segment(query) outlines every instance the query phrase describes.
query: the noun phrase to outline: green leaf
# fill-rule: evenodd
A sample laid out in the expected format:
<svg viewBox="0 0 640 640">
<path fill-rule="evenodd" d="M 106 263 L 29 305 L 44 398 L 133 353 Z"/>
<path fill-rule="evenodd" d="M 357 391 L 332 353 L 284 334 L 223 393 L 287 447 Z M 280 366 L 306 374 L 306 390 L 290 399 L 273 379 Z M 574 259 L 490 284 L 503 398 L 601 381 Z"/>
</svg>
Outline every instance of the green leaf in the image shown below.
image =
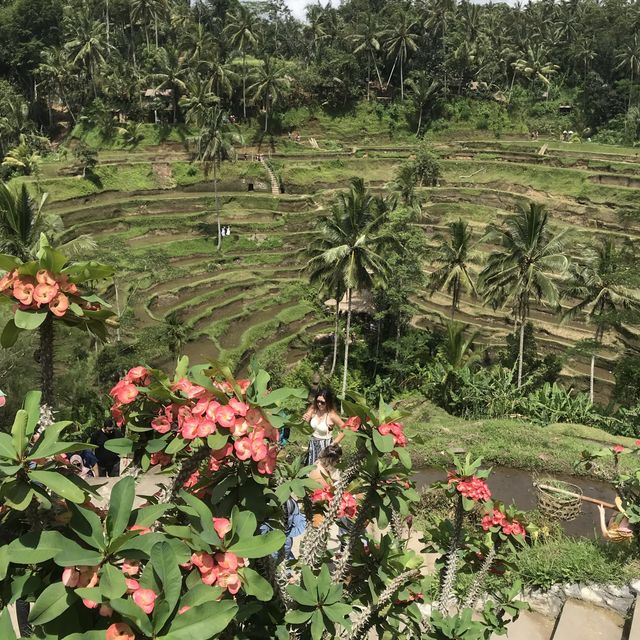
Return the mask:
<svg viewBox="0 0 640 640">
<path fill-rule="evenodd" d="M 223 590 L 219 587 L 208 586 L 202 583 L 199 583 L 188 591 L 183 597 L 180 602 L 180 607 L 186 606 L 193 607 L 197 606 L 206 602 L 213 602 L 218 600 L 223 593 Z"/>
<path fill-rule="evenodd" d="M 13 424 L 11 428 L 11 436 L 14 449 L 18 454 L 22 454 L 26 447 L 27 441 L 26 431 L 28 422 L 28 414 L 25 410 L 21 409 L 16 412 Z"/>
<path fill-rule="evenodd" d="M 0 254 L 0 269 L 8 272 L 12 271 L 23 264 L 21 260 L 17 257 L 9 254 Z"/>
<path fill-rule="evenodd" d="M 305 624 L 311 617 L 314 612 L 313 610 L 308 611 L 296 610 L 289 610 L 285 616 L 285 621 L 289 624 Z"/>
<path fill-rule="evenodd" d="M 297 585 L 287 585 L 287 590 L 290 596 L 298 603 L 305 606 L 315 607 L 318 603 L 315 592 L 308 591 Z"/>
<path fill-rule="evenodd" d="M 74 633 L 65 637 L 61 640 L 104 640 L 105 636 L 105 629 L 99 630 L 87 631 L 79 633 Z"/>
<path fill-rule="evenodd" d="M 17 309 L 14 315 L 14 321 L 17 328 L 31 331 L 37 329 L 46 319 L 49 311 L 42 312 L 28 311 Z"/>
<path fill-rule="evenodd" d="M 11 460 L 17 460 L 18 456 L 11 437 L 8 433 L 0 432 L 0 457 L 5 458 Z"/>
<path fill-rule="evenodd" d="M 71 481 L 57 472 L 47 471 L 40 471 L 37 470 L 29 472 L 29 476 L 33 481 L 41 483 L 58 495 L 72 502 L 79 504 L 84 502 L 86 497 L 84 492 Z"/>
<path fill-rule="evenodd" d="M 1 496 L 9 507 L 18 511 L 24 511 L 31 503 L 34 496 L 34 492 L 31 486 L 27 483 L 19 479 L 11 482 L 8 482 L 2 486 Z"/>
<path fill-rule="evenodd" d="M 70 524 L 75 534 L 83 541 L 94 548 L 104 551 L 106 547 L 104 538 L 104 534 L 100 517 L 95 513 L 89 509 L 75 505 L 71 505 L 72 517 Z"/>
<path fill-rule="evenodd" d="M 3 581 L 5 579 L 9 565 L 9 549 L 7 545 L 2 545 L 0 548 L 0 581 Z"/>
<path fill-rule="evenodd" d="M 308 392 L 299 388 L 279 388 L 259 397 L 258 404 L 263 407 L 275 405 L 291 398 L 304 399 L 308 398 Z"/>
<path fill-rule="evenodd" d="M 219 602 L 209 602 L 193 608 L 182 614 L 175 617 L 167 635 L 161 636 L 158 640 L 208 640 L 222 631 L 227 627 L 238 611 L 238 605 L 232 600 L 223 600 Z"/>
<path fill-rule="evenodd" d="M 273 531 L 266 534 L 243 539 L 232 545 L 228 550 L 240 556 L 247 558 L 261 558 L 267 556 L 283 547 L 286 538 L 284 533 L 280 531 Z"/>
<path fill-rule="evenodd" d="M 135 498 L 135 479 L 131 476 L 125 476 L 114 485 L 111 493 L 108 514 L 106 520 L 106 531 L 110 542 L 123 533 L 129 521 Z"/>
<path fill-rule="evenodd" d="M 217 432 L 207 437 L 207 443 L 209 447 L 213 450 L 221 449 L 226 444 L 228 440 L 228 436 L 220 432 Z"/>
<path fill-rule="evenodd" d="M 42 625 L 55 619 L 67 610 L 76 599 L 76 597 L 72 590 L 68 589 L 60 582 L 55 582 L 47 587 L 39 596 L 31 609 L 29 616 L 29 622 L 35 625 Z"/>
<path fill-rule="evenodd" d="M 243 568 L 238 572 L 241 576 L 243 583 L 243 590 L 249 595 L 255 596 L 258 600 L 266 602 L 271 600 L 273 596 L 273 590 L 269 582 L 258 573 L 252 569 L 248 568 Z"/>
<path fill-rule="evenodd" d="M 0 336 L 0 345 L 4 348 L 9 348 L 13 346 L 16 342 L 18 338 L 21 331 L 16 325 L 14 320 L 12 317 L 6 324 Z"/>
<path fill-rule="evenodd" d="M 112 565 L 108 564 L 103 566 L 100 578 L 100 588 L 105 597 L 110 600 L 120 598 L 126 592 L 127 588 L 125 578 L 121 570 L 118 569 Z"/>
<path fill-rule="evenodd" d="M 311 636 L 313 640 L 321 640 L 324 633 L 325 626 L 322 611 L 318 609 L 313 612 L 311 619 L 311 627 L 310 625 Z"/>
<path fill-rule="evenodd" d="M 178 566 L 178 562 L 173 549 L 168 542 L 162 542 L 155 545 L 151 551 L 150 562 L 162 586 L 163 597 L 167 604 L 167 608 L 164 614 L 157 617 L 154 612 L 154 627 L 157 631 L 162 628 L 173 611 L 180 597 L 182 582 L 182 576 Z"/>
<path fill-rule="evenodd" d="M 72 540 L 67 539 L 61 536 L 59 545 L 61 550 L 55 556 L 54 560 L 57 565 L 63 567 L 70 567 L 82 565 L 94 566 L 100 564 L 103 559 L 102 554 L 93 549 L 86 549 Z"/>
<path fill-rule="evenodd" d="M 351 614 L 352 607 L 346 604 L 341 603 L 337 603 L 323 608 L 324 613 L 332 622 L 340 624 L 345 624 L 345 618 Z"/>
<path fill-rule="evenodd" d="M 132 453 L 133 449 L 133 441 L 128 438 L 115 438 L 105 442 L 104 447 L 106 449 L 121 456 L 126 456 Z"/>
<path fill-rule="evenodd" d="M 117 598 L 110 601 L 110 605 L 115 611 L 119 613 L 125 618 L 136 626 L 140 631 L 148 636 L 152 636 L 152 627 L 148 616 L 130 599 Z M 193 637 L 191 640 L 195 640 Z"/>
<path fill-rule="evenodd" d="M 0 616 L 0 637 L 3 640 L 17 640 L 17 637 L 14 631 L 12 622 L 9 613 L 9 611 L 6 607 L 1 610 Z"/>
<path fill-rule="evenodd" d="M 40 419 L 40 410 L 42 393 L 38 390 L 31 390 L 26 394 L 23 405 L 23 409 L 28 412 L 27 435 L 33 434 Z M 45 430 L 45 439 L 47 435 Z"/>
<path fill-rule="evenodd" d="M 383 436 L 375 427 L 372 431 L 374 445 L 379 452 L 383 453 L 387 453 L 391 452 L 394 448 L 394 437 L 390 434 Z"/>
<path fill-rule="evenodd" d="M 58 532 L 48 531 L 32 532 L 25 534 L 14 540 L 8 546 L 8 556 L 11 563 L 18 564 L 36 564 L 47 561 L 55 557 L 61 551 L 61 540 L 63 537 Z"/>
<path fill-rule="evenodd" d="M 165 451 L 168 455 L 173 455 L 177 453 L 183 449 L 188 445 L 188 441 L 181 438 L 176 437 L 170 442 Z"/>
<path fill-rule="evenodd" d="M 331 578 L 328 567 L 325 563 L 317 577 L 317 589 L 318 595 L 320 600 L 323 601 L 329 593 L 331 586 Z"/>
<path fill-rule="evenodd" d="M 211 510 L 207 507 L 205 503 L 185 491 L 181 490 L 179 495 L 182 499 L 197 515 L 196 521 L 199 526 L 196 529 L 204 541 L 210 544 L 216 545 L 220 545 L 221 541 L 214 529 Z M 195 524 L 193 520 L 191 524 Z"/>
<path fill-rule="evenodd" d="M 164 504 L 149 505 L 138 509 L 134 511 L 130 520 L 130 525 L 136 524 L 145 527 L 149 527 L 154 523 L 171 508 L 170 504 L 162 503 Z"/>
</svg>

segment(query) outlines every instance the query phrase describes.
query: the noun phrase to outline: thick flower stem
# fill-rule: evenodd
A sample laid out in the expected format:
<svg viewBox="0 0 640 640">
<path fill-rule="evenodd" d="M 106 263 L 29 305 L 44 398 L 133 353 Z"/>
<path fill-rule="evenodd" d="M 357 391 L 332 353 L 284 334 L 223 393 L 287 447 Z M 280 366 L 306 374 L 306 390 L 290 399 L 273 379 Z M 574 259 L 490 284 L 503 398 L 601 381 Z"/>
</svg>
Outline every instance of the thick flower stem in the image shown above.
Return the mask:
<svg viewBox="0 0 640 640">
<path fill-rule="evenodd" d="M 462 495 L 459 495 L 456 509 L 454 529 L 449 550 L 447 554 L 446 565 L 444 573 L 439 601 L 437 604 L 437 608 L 442 611 L 447 611 L 453 597 L 457 571 L 457 554 L 460 543 L 464 513 Z"/>
<path fill-rule="evenodd" d="M 488 574 L 497 556 L 497 547 L 493 546 L 489 551 L 480 569 L 476 575 L 463 604 L 461 608 L 473 608 L 475 605 Z"/>
<path fill-rule="evenodd" d="M 54 331 L 53 316 L 49 313 L 39 329 L 40 343 L 40 352 L 41 382 L 42 402 L 51 407 L 53 406 L 53 386 L 54 364 Z"/>
</svg>

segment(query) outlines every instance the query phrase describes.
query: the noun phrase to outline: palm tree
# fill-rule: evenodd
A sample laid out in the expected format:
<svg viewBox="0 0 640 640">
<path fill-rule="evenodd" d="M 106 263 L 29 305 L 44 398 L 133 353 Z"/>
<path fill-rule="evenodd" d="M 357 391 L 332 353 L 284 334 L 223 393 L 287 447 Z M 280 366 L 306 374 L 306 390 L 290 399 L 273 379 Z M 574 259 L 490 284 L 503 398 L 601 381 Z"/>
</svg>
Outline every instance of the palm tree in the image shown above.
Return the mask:
<svg viewBox="0 0 640 640">
<path fill-rule="evenodd" d="M 456 0 L 436 0 L 432 3 L 433 11 L 425 22 L 424 27 L 429 31 L 441 31 L 442 55 L 444 95 L 446 99 L 448 92 L 447 57 L 447 20 L 449 13 L 455 13 L 456 9 Z"/>
<path fill-rule="evenodd" d="M 214 202 L 216 214 L 218 239 L 217 244 L 217 251 L 221 249 L 221 237 L 220 210 L 217 192 L 218 182 L 218 170 L 222 160 L 231 156 L 234 152 L 233 144 L 240 141 L 240 137 L 226 115 L 219 106 L 215 105 L 202 114 L 192 116 L 192 112 L 187 113 L 187 122 L 196 125 L 200 131 L 196 139 L 197 151 L 197 159 L 203 163 L 205 178 L 212 172 L 214 189 Z"/>
<path fill-rule="evenodd" d="M 371 64 L 373 63 L 378 80 L 380 89 L 383 85 L 376 59 L 376 54 L 380 49 L 380 33 L 375 18 L 371 13 L 367 13 L 363 20 L 359 26 L 359 30 L 355 33 L 350 38 L 354 45 L 353 53 L 356 54 L 366 50 L 367 56 L 367 100 L 370 101 L 371 69 Z"/>
<path fill-rule="evenodd" d="M 464 291 L 475 296 L 477 292 L 473 277 L 469 270 L 468 262 L 471 256 L 471 243 L 473 233 L 467 222 L 460 219 L 448 224 L 449 232 L 446 236 L 437 236 L 440 243 L 433 255 L 432 260 L 437 266 L 436 270 L 429 276 L 429 289 L 431 293 L 445 289 L 451 296 L 451 317 L 452 321 L 458 307 L 461 294 Z"/>
<path fill-rule="evenodd" d="M 319 278 L 321 273 L 329 274 L 333 270 L 335 281 L 328 276 L 326 281 L 340 283 L 347 296 L 347 316 L 345 338 L 344 365 L 342 388 L 342 398 L 346 394 L 352 309 L 352 296 L 354 290 L 367 290 L 372 288 L 374 284 L 384 285 L 388 276 L 388 265 L 381 253 L 382 248 L 395 241 L 393 236 L 381 226 L 386 215 L 378 213 L 375 199 L 365 187 L 362 179 L 354 177 L 350 191 L 340 194 L 330 216 L 322 220 L 319 225 L 317 238 L 313 245 L 314 256 L 309 260 L 307 267 L 313 277 Z"/>
<path fill-rule="evenodd" d="M 634 80 L 640 75 L 640 37 L 635 32 L 632 44 L 627 44 L 621 52 L 616 56 L 620 62 L 615 69 L 619 69 L 624 67 L 628 69 L 630 74 L 629 100 L 628 103 L 629 109 L 631 106 Z"/>
<path fill-rule="evenodd" d="M 580 301 L 565 312 L 565 318 L 585 314 L 587 321 L 595 326 L 594 343 L 594 351 L 591 357 L 590 376 L 590 400 L 594 401 L 594 386 L 595 352 L 607 331 L 612 328 L 620 328 L 623 312 L 636 313 L 640 311 L 640 293 L 637 288 L 630 287 L 628 281 L 630 268 L 628 259 L 624 252 L 618 249 L 612 239 L 604 239 L 596 249 L 594 254 L 585 266 L 575 265 L 571 270 L 571 278 L 566 291 L 567 295 Z"/>
<path fill-rule="evenodd" d="M 97 246 L 89 235 L 83 234 L 66 243 L 58 243 L 63 234 L 63 223 L 59 216 L 46 212 L 45 205 L 48 199 L 48 193 L 43 194 L 38 203 L 31 197 L 24 183 L 17 192 L 10 188 L 7 184 L 0 182 L 0 253 L 15 255 L 23 261 L 28 261 L 35 258 L 42 233 L 56 242 L 58 249 L 73 257 L 95 250 Z"/>
<path fill-rule="evenodd" d="M 91 21 L 87 15 L 81 13 L 75 27 L 74 37 L 64 45 L 70 53 L 73 64 L 80 64 L 84 66 L 94 92 L 94 96 L 97 96 L 97 87 L 96 76 L 98 68 L 105 63 L 105 56 L 110 47 L 106 44 L 104 25 L 100 20 Z"/>
<path fill-rule="evenodd" d="M 559 293 L 556 278 L 564 274 L 568 266 L 568 260 L 564 253 L 564 231 L 552 236 L 548 223 L 548 215 L 543 206 L 532 202 L 528 208 L 522 207 L 518 214 L 508 217 L 501 228 L 490 225 L 486 239 L 496 241 L 502 248 L 490 254 L 486 266 L 480 274 L 480 280 L 485 298 L 495 307 L 511 307 L 515 320 L 520 326 L 518 366 L 518 388 L 522 387 L 524 332 L 532 299 L 557 308 Z"/>
<path fill-rule="evenodd" d="M 420 72 L 408 79 L 407 83 L 412 93 L 412 97 L 419 114 L 416 135 L 419 138 L 422 124 L 424 109 L 436 100 L 440 87 L 439 83 L 431 78 L 426 72 Z"/>
<path fill-rule="evenodd" d="M 169 3 L 165 0 L 131 0 L 131 17 L 133 21 L 140 22 L 144 28 L 146 42 L 148 48 L 150 45 L 148 30 L 148 25 L 153 21 L 155 30 L 155 47 L 159 48 L 159 38 L 158 33 L 159 21 L 166 18 L 169 13 Z"/>
<path fill-rule="evenodd" d="M 188 73 L 188 67 L 184 65 L 185 60 L 183 55 L 179 50 L 174 47 L 163 48 L 158 49 L 157 62 L 158 66 L 156 71 L 150 75 L 150 79 L 157 84 L 156 90 L 171 89 L 173 108 L 173 122 L 177 123 L 179 99 L 182 92 L 186 91 L 187 86 L 185 81 Z"/>
<path fill-rule="evenodd" d="M 415 52 L 417 49 L 417 40 L 418 36 L 414 31 L 417 24 L 407 12 L 403 12 L 397 16 L 392 26 L 385 31 L 385 48 L 389 56 L 395 57 L 393 66 L 387 84 L 388 85 L 399 60 L 400 65 L 400 77 L 401 99 L 404 100 L 404 63 L 407 59 L 409 52 Z"/>
<path fill-rule="evenodd" d="M 252 100 L 257 103 L 263 101 L 265 112 L 264 132 L 266 133 L 268 129 L 268 120 L 270 107 L 273 107 L 279 100 L 283 92 L 287 90 L 290 85 L 290 80 L 286 73 L 285 66 L 267 56 L 262 65 L 257 72 L 256 77 L 256 81 L 249 87 L 249 91 L 253 93 Z"/>
<path fill-rule="evenodd" d="M 186 93 L 180 99 L 180 105 L 188 114 L 187 118 L 189 122 L 196 123 L 202 122 L 210 108 L 219 103 L 219 98 L 213 91 L 211 78 L 205 80 L 198 74 L 192 74 L 185 83 L 186 87 Z"/>
<path fill-rule="evenodd" d="M 228 16 L 228 22 L 224 30 L 224 34 L 229 40 L 230 45 L 240 50 L 242 54 L 243 82 L 243 116 L 246 120 L 246 81 L 247 77 L 246 62 L 246 57 L 247 53 L 251 47 L 256 45 L 258 41 L 257 24 L 257 19 L 250 9 L 241 3 L 237 10 Z"/>
<path fill-rule="evenodd" d="M 548 59 L 548 54 L 545 48 L 541 45 L 528 45 L 526 53 L 526 57 L 516 60 L 513 64 L 515 69 L 521 73 L 531 81 L 540 80 L 543 84 L 547 86 L 547 99 L 549 96 L 549 87 L 551 83 L 551 76 L 556 73 L 559 68 L 558 65 L 551 63 Z"/>
</svg>

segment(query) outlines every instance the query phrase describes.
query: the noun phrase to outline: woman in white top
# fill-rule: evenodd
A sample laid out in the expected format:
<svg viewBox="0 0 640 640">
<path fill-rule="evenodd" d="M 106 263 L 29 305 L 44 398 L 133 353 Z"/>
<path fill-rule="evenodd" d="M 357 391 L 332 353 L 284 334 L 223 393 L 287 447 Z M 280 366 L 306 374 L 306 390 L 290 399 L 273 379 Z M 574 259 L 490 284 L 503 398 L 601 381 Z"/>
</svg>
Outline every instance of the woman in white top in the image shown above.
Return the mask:
<svg viewBox="0 0 640 640">
<path fill-rule="evenodd" d="M 343 439 L 345 433 L 341 432 L 333 440 L 332 436 L 333 427 L 342 428 L 345 423 L 337 413 L 335 409 L 333 394 L 330 389 L 321 388 L 316 392 L 313 403 L 309 407 L 303 416 L 303 419 L 310 424 L 313 429 L 312 437 L 309 443 L 306 465 L 311 465 L 315 463 L 319 456 L 320 452 L 332 443 L 337 444 Z"/>
</svg>

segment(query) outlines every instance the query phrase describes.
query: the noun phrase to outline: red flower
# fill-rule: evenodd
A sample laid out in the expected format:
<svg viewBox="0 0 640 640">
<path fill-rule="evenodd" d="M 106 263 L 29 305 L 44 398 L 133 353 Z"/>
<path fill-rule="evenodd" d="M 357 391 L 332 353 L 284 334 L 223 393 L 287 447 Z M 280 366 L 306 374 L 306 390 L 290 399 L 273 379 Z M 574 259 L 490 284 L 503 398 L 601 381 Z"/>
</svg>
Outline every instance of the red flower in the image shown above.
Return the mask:
<svg viewBox="0 0 640 640">
<path fill-rule="evenodd" d="M 617 445 L 613 447 L 612 450 L 615 454 L 620 454 L 624 452 L 625 451 L 625 447 L 621 445 Z"/>
<path fill-rule="evenodd" d="M 152 429 L 156 430 L 159 434 L 164 434 L 170 431 L 171 427 L 171 421 L 165 416 L 158 416 L 152 420 L 151 425 Z"/>
<path fill-rule="evenodd" d="M 121 622 L 119 623 L 115 623 L 111 625 L 107 628 L 106 633 L 105 640 L 135 640 L 135 635 L 131 628 L 125 623 Z"/>
<path fill-rule="evenodd" d="M 226 534 L 231 530 L 231 524 L 229 520 L 225 518 L 218 518 L 214 517 L 213 520 L 214 529 L 220 538 L 223 539 Z"/>
<path fill-rule="evenodd" d="M 49 304 L 49 308 L 52 313 L 57 316 L 60 317 L 64 316 L 67 311 L 69 307 L 69 300 L 66 295 L 62 293 L 58 293 L 55 297 Z"/>
<path fill-rule="evenodd" d="M 155 601 L 158 596 L 152 590 L 148 589 L 140 588 L 134 592 L 133 597 L 134 602 L 146 613 L 149 614 L 153 611 L 155 605 Z"/>
<path fill-rule="evenodd" d="M 134 401 L 138 394 L 139 393 L 137 387 L 124 379 L 118 382 L 110 391 L 110 395 L 116 399 L 120 404 L 128 404 Z"/>
<path fill-rule="evenodd" d="M 357 416 L 351 416 L 344 424 L 344 428 L 351 430 L 355 432 L 359 429 L 362 423 L 361 419 Z"/>
<path fill-rule="evenodd" d="M 452 473 L 448 473 L 448 484 L 456 484 L 456 488 L 463 496 L 475 501 L 488 501 L 491 497 L 491 492 L 486 482 L 476 476 L 472 476 L 463 478 L 459 477 Z"/>
</svg>

